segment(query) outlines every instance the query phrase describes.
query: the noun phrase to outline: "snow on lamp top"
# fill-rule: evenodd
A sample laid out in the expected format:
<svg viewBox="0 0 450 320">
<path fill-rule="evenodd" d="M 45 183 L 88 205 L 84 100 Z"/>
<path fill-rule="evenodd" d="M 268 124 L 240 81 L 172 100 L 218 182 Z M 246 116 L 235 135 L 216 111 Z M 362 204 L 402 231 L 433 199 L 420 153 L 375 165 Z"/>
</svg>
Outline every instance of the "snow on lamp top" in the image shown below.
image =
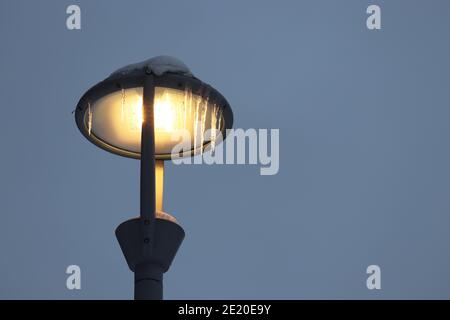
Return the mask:
<svg viewBox="0 0 450 320">
<path fill-rule="evenodd" d="M 157 56 L 138 63 L 131 64 L 121 68 L 112 73 L 111 76 L 120 75 L 125 75 L 134 71 L 142 70 L 149 71 L 158 76 L 168 72 L 175 73 L 190 77 L 193 77 L 193 75 L 187 66 L 180 60 L 174 57 L 161 55 L 162 56 Z"/>
</svg>

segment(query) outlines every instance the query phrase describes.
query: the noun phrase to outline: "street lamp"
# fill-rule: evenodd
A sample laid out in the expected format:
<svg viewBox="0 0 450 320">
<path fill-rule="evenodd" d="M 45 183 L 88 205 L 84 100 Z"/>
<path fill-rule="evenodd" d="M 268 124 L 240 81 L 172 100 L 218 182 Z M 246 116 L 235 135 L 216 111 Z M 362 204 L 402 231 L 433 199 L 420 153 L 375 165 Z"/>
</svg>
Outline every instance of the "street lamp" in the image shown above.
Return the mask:
<svg viewBox="0 0 450 320">
<path fill-rule="evenodd" d="M 165 56 L 159 56 L 140 63 L 133 64 L 118 70 L 86 92 L 79 101 L 75 114 L 76 124 L 83 135 L 94 144 L 110 152 L 127 157 L 140 159 L 140 217 L 123 222 L 116 230 L 116 235 L 128 265 L 135 275 L 134 299 L 163 299 L 162 286 L 163 275 L 169 268 L 184 237 L 184 231 L 173 216 L 163 212 L 163 182 L 164 160 L 201 154 L 206 150 L 212 149 L 232 126 L 233 117 L 231 109 L 225 98 L 215 89 L 193 76 L 189 69 L 178 59 Z M 181 144 L 183 148 L 175 148 Z"/>
</svg>

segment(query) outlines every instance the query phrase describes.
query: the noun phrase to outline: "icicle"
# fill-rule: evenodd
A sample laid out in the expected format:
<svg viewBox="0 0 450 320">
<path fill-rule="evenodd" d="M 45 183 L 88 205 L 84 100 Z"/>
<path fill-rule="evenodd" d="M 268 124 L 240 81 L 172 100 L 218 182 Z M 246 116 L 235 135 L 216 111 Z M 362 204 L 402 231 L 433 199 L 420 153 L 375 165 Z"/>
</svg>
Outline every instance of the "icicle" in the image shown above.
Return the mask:
<svg viewBox="0 0 450 320">
<path fill-rule="evenodd" d="M 198 98 L 197 101 L 195 109 L 194 122 L 194 151 L 197 147 L 197 145 L 199 121 L 198 122 L 199 111 L 201 100 L 201 98 Z"/>
<path fill-rule="evenodd" d="M 201 141 L 200 148 L 201 146 L 200 153 L 201 154 L 203 154 L 203 149 L 205 132 L 206 118 L 206 116 L 208 108 L 208 98 L 209 100 L 208 96 L 205 100 L 203 105 L 202 105 L 201 124 L 201 138 L 200 136 Z"/>
<path fill-rule="evenodd" d="M 121 96 L 122 94 L 121 99 L 122 97 L 121 104 L 121 119 L 123 123 L 124 120 L 124 116 L 125 110 L 124 112 L 125 104 L 125 91 L 122 87 L 121 92 Z"/>
<path fill-rule="evenodd" d="M 211 135 L 211 143 L 210 141 L 211 147 L 211 154 L 214 154 L 216 141 L 216 129 L 217 117 L 218 109 L 216 104 L 214 104 L 213 107 L 213 111 L 211 115 L 211 123 L 210 127 Z"/>
<path fill-rule="evenodd" d="M 223 138 L 221 129 L 222 123 L 222 115 L 223 109 L 219 106 L 217 107 L 216 124 L 215 128 L 216 130 L 216 134 L 214 144 L 216 144 L 217 140 L 217 133 L 219 133 L 219 143 Z"/>
<path fill-rule="evenodd" d="M 189 109 L 188 114 L 190 118 L 191 120 L 192 118 L 192 112 L 193 96 L 191 89 L 189 92 Z M 189 126 L 189 128 L 185 128 L 190 131 L 191 129 L 192 131 L 191 123 L 187 123 L 186 126 Z"/>
<path fill-rule="evenodd" d="M 91 135 L 92 123 L 92 118 L 93 116 L 91 110 L 90 102 L 88 102 L 88 132 L 89 136 Z"/>
<path fill-rule="evenodd" d="M 183 123 L 183 129 L 186 130 L 187 130 L 186 123 L 187 119 L 187 111 L 189 95 L 189 90 L 190 89 L 186 88 L 184 94 L 184 106 L 183 110 L 184 114 Z"/>
<path fill-rule="evenodd" d="M 217 129 L 219 131 L 221 131 L 222 127 L 221 129 L 222 115 L 223 109 L 219 107 L 218 110 L 218 114 Z"/>
</svg>

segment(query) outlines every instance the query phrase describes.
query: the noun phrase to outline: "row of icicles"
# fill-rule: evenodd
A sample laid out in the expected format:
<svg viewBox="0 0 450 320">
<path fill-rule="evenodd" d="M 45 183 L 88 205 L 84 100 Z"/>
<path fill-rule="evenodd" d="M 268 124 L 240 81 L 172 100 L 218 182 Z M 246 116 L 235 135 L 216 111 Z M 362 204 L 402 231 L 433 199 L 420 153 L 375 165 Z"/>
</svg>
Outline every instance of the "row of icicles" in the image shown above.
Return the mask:
<svg viewBox="0 0 450 320">
<path fill-rule="evenodd" d="M 184 99 L 181 105 L 175 106 L 177 115 L 177 120 L 180 120 L 179 113 L 183 115 L 182 120 L 182 124 L 178 123 L 177 129 L 189 130 L 189 126 L 188 119 L 192 114 L 194 108 L 193 130 L 194 142 L 194 150 L 198 147 L 203 146 L 205 142 L 210 142 L 211 152 L 214 153 L 218 138 L 218 133 L 220 134 L 222 123 L 222 108 L 216 104 L 209 105 L 209 97 L 203 98 L 193 94 L 190 89 L 184 89 Z M 126 96 L 125 89 L 122 88 L 121 93 L 121 118 L 123 122 L 126 106 Z M 90 102 L 88 102 L 88 134 L 91 135 L 92 127 L 93 115 Z M 210 129 L 210 140 L 205 140 L 205 134 L 208 129 Z M 207 117 L 208 111 L 210 114 L 210 123 L 208 128 L 207 126 Z M 203 154 L 204 146 L 200 150 L 200 154 Z"/>
</svg>

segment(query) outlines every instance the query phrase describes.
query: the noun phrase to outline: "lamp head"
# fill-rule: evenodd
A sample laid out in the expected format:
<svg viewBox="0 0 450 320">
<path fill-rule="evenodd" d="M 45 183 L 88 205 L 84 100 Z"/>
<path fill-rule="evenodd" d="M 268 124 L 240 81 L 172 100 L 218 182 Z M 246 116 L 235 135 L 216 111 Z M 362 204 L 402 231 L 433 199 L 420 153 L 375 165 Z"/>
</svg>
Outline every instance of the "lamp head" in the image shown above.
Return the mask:
<svg viewBox="0 0 450 320">
<path fill-rule="evenodd" d="M 224 97 L 216 90 L 207 84 L 194 77 L 188 68 L 179 60 L 171 57 L 159 56 L 140 63 L 133 64 L 120 69 L 113 73 L 107 78 L 87 91 L 80 100 L 77 106 L 75 114 L 77 126 L 84 136 L 93 143 L 106 150 L 119 155 L 134 158 L 140 158 L 140 151 L 143 110 L 143 89 L 145 78 L 152 73 L 155 87 L 154 104 L 155 158 L 165 160 L 174 157 L 181 157 L 192 156 L 200 153 L 219 142 L 220 138 L 226 136 L 226 130 L 232 127 L 233 116 L 230 106 Z M 183 145 L 182 151 L 173 152 L 174 146 Z"/>
</svg>

